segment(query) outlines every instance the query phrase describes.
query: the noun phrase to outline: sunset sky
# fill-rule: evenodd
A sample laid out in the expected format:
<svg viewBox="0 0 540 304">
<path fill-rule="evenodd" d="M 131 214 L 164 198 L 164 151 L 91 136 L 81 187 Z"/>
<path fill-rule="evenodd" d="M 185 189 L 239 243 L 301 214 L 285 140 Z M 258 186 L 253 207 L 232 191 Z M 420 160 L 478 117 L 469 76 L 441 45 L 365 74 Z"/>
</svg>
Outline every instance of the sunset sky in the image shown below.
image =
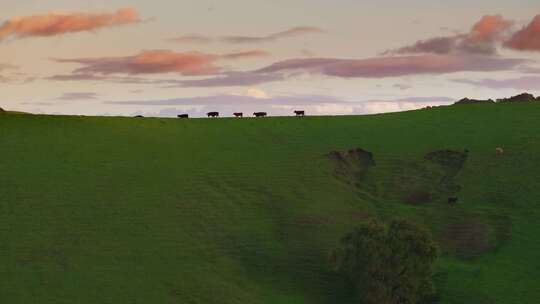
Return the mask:
<svg viewBox="0 0 540 304">
<path fill-rule="evenodd" d="M 463 97 L 478 98 L 495 98 L 513 95 L 526 91 L 540 96 L 540 0 L 481 0 L 475 1 L 411 0 L 407 1 L 307 0 L 203 0 L 193 1 L 171 0 L 95 1 L 71 0 L 3 0 L 0 15 L 0 105 L 4 109 L 57 114 L 174 116 L 183 113 L 199 116 L 213 109 L 229 116 L 234 112 L 266 111 L 275 115 L 286 115 L 299 108 L 311 114 L 358 114 L 405 110 L 452 102 Z"/>
</svg>

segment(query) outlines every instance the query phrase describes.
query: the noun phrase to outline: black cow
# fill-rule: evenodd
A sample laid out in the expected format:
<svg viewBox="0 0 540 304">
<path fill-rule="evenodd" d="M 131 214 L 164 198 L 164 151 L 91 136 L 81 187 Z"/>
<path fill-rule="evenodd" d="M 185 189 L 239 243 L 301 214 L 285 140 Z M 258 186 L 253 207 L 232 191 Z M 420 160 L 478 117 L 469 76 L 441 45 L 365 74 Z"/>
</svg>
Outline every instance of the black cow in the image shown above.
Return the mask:
<svg viewBox="0 0 540 304">
<path fill-rule="evenodd" d="M 301 117 L 305 116 L 305 111 L 301 110 L 303 111 L 294 111 L 294 113 L 295 113 L 297 117 Z"/>
<path fill-rule="evenodd" d="M 256 117 L 266 117 L 267 115 L 267 113 L 265 112 L 256 112 L 252 114 Z"/>
<path fill-rule="evenodd" d="M 142 115 L 136 115 L 135 118 L 144 118 L 144 116 Z"/>
<path fill-rule="evenodd" d="M 188 114 L 181 114 L 176 116 L 179 118 L 185 119 L 189 118 L 189 115 Z"/>
<path fill-rule="evenodd" d="M 236 117 L 242 118 L 243 117 L 243 113 L 239 112 L 232 114 Z"/>
<path fill-rule="evenodd" d="M 219 112 L 208 112 L 207 115 L 209 117 L 219 117 Z"/>
<path fill-rule="evenodd" d="M 452 197 L 448 198 L 448 204 L 453 205 L 457 204 L 458 200 L 458 198 L 456 197 Z"/>
</svg>

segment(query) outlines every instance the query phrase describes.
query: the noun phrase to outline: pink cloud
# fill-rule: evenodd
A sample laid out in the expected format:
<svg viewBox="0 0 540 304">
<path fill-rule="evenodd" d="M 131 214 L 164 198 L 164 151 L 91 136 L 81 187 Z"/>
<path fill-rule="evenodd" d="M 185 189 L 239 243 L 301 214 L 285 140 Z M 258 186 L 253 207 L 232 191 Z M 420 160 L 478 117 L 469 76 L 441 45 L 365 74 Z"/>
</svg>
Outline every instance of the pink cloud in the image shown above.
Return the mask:
<svg viewBox="0 0 540 304">
<path fill-rule="evenodd" d="M 522 51 L 540 51 L 540 15 L 537 15 L 529 24 L 514 34 L 512 36 L 509 40 L 505 42 L 505 46 L 511 49 Z"/>
<path fill-rule="evenodd" d="M 496 41 L 501 39 L 503 35 L 515 22 L 508 20 L 504 19 L 501 15 L 487 15 L 482 17 L 480 21 L 475 24 L 468 35 L 467 40 L 474 43 L 480 43 Z"/>
<path fill-rule="evenodd" d="M 469 33 L 438 37 L 418 41 L 411 45 L 394 50 L 387 51 L 383 54 L 417 54 L 421 53 L 444 54 L 464 54 L 497 55 L 497 48 L 501 46 L 518 51 L 540 51 L 540 15 L 538 15 L 528 24 L 518 31 L 513 32 L 512 28 L 515 22 L 504 18 L 500 15 L 488 15 L 481 18 L 471 29 Z"/>
<path fill-rule="evenodd" d="M 216 73 L 219 69 L 214 63 L 216 59 L 214 56 L 196 52 L 186 53 L 176 53 L 171 51 L 157 50 L 152 51 L 144 51 L 134 56 L 116 57 L 87 58 L 67 59 L 53 59 L 58 62 L 69 63 L 77 63 L 83 65 L 83 67 L 76 69 L 74 73 L 81 74 L 102 74 L 106 75 L 119 73 L 122 74 L 147 74 L 176 72 L 185 75 L 203 75 Z"/>
<path fill-rule="evenodd" d="M 140 22 L 137 12 L 131 8 L 123 8 L 111 13 L 84 13 L 80 12 L 62 13 L 51 13 L 44 15 L 40 15 L 20 17 L 14 17 L 3 23 L 0 27 L 0 39 L 4 39 L 10 37 L 20 38 L 29 37 L 39 37 L 52 36 L 71 33 L 97 30 L 103 28 L 136 23 Z"/>
<path fill-rule="evenodd" d="M 203 75 L 209 75 L 218 73 L 221 69 L 215 62 L 219 60 L 233 60 L 256 57 L 267 56 L 267 52 L 259 50 L 241 52 L 219 55 L 208 54 L 197 52 L 192 52 L 180 53 L 167 50 L 148 50 L 133 56 L 92 58 L 60 59 L 52 59 L 58 62 L 67 63 L 76 63 L 84 66 L 73 71 L 75 74 L 92 75 L 99 74 L 103 75 L 116 74 L 146 74 L 169 73 L 177 73 L 188 76 Z"/>
<path fill-rule="evenodd" d="M 509 20 L 504 19 L 501 15 L 486 15 L 481 18 L 471 29 L 469 33 L 438 37 L 418 41 L 412 45 L 403 47 L 393 51 L 388 51 L 385 53 L 404 54 L 426 53 L 441 54 L 475 54 L 492 55 L 497 52 L 497 45 L 502 41 L 514 22 Z"/>
</svg>

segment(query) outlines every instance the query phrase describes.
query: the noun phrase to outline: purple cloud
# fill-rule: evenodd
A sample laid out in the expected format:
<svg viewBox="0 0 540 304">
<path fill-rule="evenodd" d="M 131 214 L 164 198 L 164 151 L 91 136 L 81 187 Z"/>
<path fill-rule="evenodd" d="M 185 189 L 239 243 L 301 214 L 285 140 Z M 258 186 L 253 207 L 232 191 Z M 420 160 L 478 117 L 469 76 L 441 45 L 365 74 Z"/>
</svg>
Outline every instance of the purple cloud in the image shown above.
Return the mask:
<svg viewBox="0 0 540 304">
<path fill-rule="evenodd" d="M 296 27 L 280 32 L 272 34 L 265 36 L 228 36 L 220 37 L 219 40 L 225 42 L 237 44 L 250 43 L 258 43 L 275 41 L 280 39 L 287 38 L 309 34 L 317 33 L 321 33 L 325 32 L 321 29 L 316 27 L 300 26 L 302 27 Z"/>
<path fill-rule="evenodd" d="M 106 76 L 87 73 L 73 73 L 71 74 L 58 74 L 43 78 L 43 79 L 51 81 L 86 81 L 105 82 L 109 82 L 123 84 L 134 84 L 163 85 L 167 84 L 168 85 L 177 84 L 178 80 L 174 79 L 149 79 L 140 77 L 122 76 Z"/>
<path fill-rule="evenodd" d="M 364 59 L 335 59 L 329 58 L 307 59 L 292 59 L 278 62 L 257 71 L 259 73 L 292 72 L 302 72 L 312 74 L 320 74 L 328 76 L 333 76 L 345 78 L 377 78 L 394 77 L 410 75 L 427 74 L 436 75 L 469 71 L 498 71 L 509 70 L 528 61 L 521 59 L 512 59 L 496 57 L 476 56 L 425 55 L 420 55 L 416 56 L 402 56 L 380 57 Z"/>
<path fill-rule="evenodd" d="M 45 78 L 43 78 L 47 80 L 60 81 L 102 81 L 107 80 L 110 78 L 108 77 L 91 74 L 88 74 L 80 73 L 78 74 L 61 74 L 53 75 Z"/>
<path fill-rule="evenodd" d="M 494 89 L 506 89 L 529 90 L 540 90 L 540 76 L 527 76 L 523 77 L 513 78 L 500 80 L 496 79 L 483 79 L 479 80 L 459 79 L 454 80 L 455 82 L 467 84 L 479 87 Z"/>
<path fill-rule="evenodd" d="M 190 34 L 167 40 L 182 43 L 204 44 L 216 41 L 221 42 L 235 44 L 260 43 L 272 42 L 277 40 L 310 34 L 319 34 L 325 32 L 321 28 L 309 26 L 297 26 L 284 31 L 271 34 L 264 36 L 248 36 L 236 35 L 213 37 L 196 34 Z"/>
<path fill-rule="evenodd" d="M 437 37 L 425 40 L 418 41 L 412 45 L 404 47 L 394 51 L 388 51 L 384 53 L 386 54 L 392 53 L 399 54 L 405 54 L 424 53 L 445 54 L 449 54 L 455 49 L 458 42 L 463 36 L 459 35 L 458 36 L 442 37 Z"/>
<path fill-rule="evenodd" d="M 166 39 L 169 41 L 181 43 L 196 44 L 206 44 L 211 42 L 215 40 L 213 38 L 197 34 L 188 34 L 190 35 L 186 35 L 170 39 Z"/>
<path fill-rule="evenodd" d="M 118 76 L 107 76 L 84 73 L 62 74 L 55 75 L 44 78 L 51 81 L 92 81 L 109 82 L 126 84 L 162 85 L 166 88 L 187 87 L 223 87 L 246 86 L 251 86 L 260 84 L 285 80 L 286 76 L 279 73 L 270 73 L 266 74 L 262 73 L 242 72 L 225 72 L 218 76 L 209 78 L 188 80 L 168 79 L 149 79 L 140 77 Z"/>
<path fill-rule="evenodd" d="M 522 59 L 503 58 L 492 56 L 464 56 L 442 55 L 418 55 L 416 56 L 390 56 L 361 59 L 315 58 L 302 58 L 280 61 L 258 70 L 246 72 L 236 72 L 232 71 L 219 73 L 209 78 L 185 80 L 177 79 L 148 79 L 137 77 L 116 76 L 80 69 L 71 74 L 51 76 L 45 79 L 60 81 L 106 81 L 120 83 L 151 84 L 163 85 L 167 87 L 216 87 L 251 86 L 270 82 L 283 81 L 292 75 L 305 73 L 309 74 L 331 76 L 345 78 L 378 78 L 395 77 L 411 75 L 436 75 L 470 71 L 482 72 L 510 70 L 529 61 Z M 97 66 L 91 65 L 92 69 L 102 67 L 101 60 Z M 104 67 L 109 74 L 110 67 Z M 399 89 L 407 89 L 401 85 Z"/>
</svg>

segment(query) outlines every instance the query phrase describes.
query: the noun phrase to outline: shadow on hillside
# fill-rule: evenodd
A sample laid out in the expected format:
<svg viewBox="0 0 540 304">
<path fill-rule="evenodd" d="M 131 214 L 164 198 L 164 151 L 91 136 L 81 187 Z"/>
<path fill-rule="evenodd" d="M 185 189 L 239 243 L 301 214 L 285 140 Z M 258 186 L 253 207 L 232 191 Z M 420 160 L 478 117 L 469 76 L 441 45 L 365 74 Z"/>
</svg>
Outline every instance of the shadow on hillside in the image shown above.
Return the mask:
<svg viewBox="0 0 540 304">
<path fill-rule="evenodd" d="M 465 211 L 467 202 L 458 199 L 462 187 L 457 180 L 466 164 L 469 152 L 449 149 L 433 151 L 425 154 L 421 159 L 405 160 L 399 158 L 385 159 L 376 162 L 376 156 L 372 153 L 360 148 L 344 151 L 333 151 L 325 156 L 333 163 L 335 178 L 349 186 L 351 190 L 357 192 L 362 200 L 371 202 L 377 206 L 382 206 L 393 203 L 402 205 L 405 211 L 409 208 L 427 208 L 424 214 L 424 221 L 432 223 L 432 228 L 443 254 L 448 254 L 463 259 L 472 259 L 494 250 L 503 241 L 509 237 L 511 223 L 507 220 L 498 219 L 483 221 L 478 217 Z M 456 203 L 448 198 L 456 198 Z"/>
</svg>

